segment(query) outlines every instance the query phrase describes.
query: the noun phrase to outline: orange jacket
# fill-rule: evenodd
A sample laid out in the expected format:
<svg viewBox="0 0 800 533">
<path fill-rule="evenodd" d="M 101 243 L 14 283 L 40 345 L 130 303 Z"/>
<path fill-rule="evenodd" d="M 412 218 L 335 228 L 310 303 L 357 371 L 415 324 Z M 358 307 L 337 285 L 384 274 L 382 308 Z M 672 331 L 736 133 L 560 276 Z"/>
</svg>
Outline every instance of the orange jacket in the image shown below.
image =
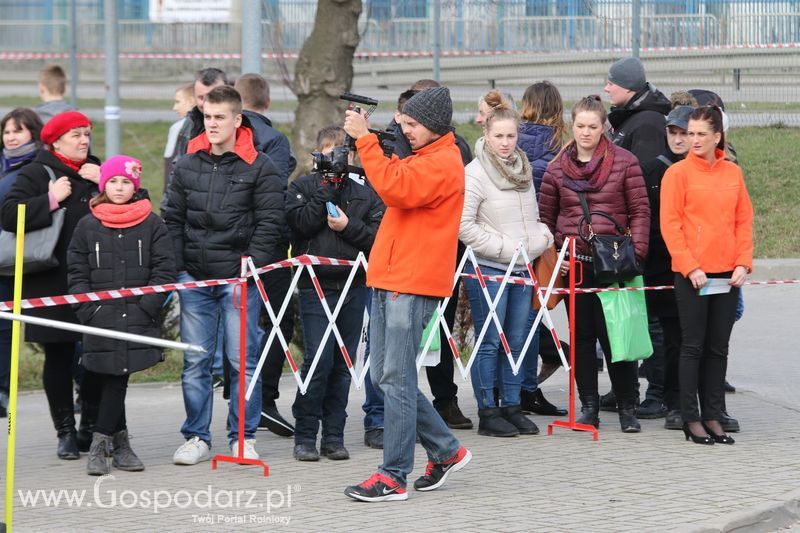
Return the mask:
<svg viewBox="0 0 800 533">
<path fill-rule="evenodd" d="M 699 268 L 708 274 L 732 271 L 736 266 L 745 266 L 749 272 L 752 268 L 753 242 L 752 232 L 753 210 L 740 168 L 735 164 L 724 159 L 724 152 L 716 150 L 716 161 L 712 164 L 690 152 L 684 160 L 674 164 L 667 171 L 662 181 L 660 221 L 662 235 L 672 258 L 672 270 L 686 276 L 695 269 Z"/>
<path fill-rule="evenodd" d="M 453 133 L 449 133 L 402 160 L 395 156 L 386 159 L 374 133 L 357 140 L 356 145 L 367 178 L 387 207 L 370 254 L 367 283 L 370 287 L 403 293 L 436 297 L 446 297 L 452 293 L 459 225 L 464 202 L 465 174 L 462 160 Z"/>
</svg>

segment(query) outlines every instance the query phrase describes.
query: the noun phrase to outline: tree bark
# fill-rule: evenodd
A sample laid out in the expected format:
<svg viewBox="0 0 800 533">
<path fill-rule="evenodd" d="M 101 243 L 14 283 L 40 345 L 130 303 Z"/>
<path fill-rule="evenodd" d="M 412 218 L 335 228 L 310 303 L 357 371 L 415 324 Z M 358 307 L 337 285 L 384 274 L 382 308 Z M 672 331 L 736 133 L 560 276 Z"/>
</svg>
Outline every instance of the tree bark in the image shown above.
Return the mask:
<svg viewBox="0 0 800 533">
<path fill-rule="evenodd" d="M 317 132 L 323 127 L 335 124 L 342 124 L 347 103 L 338 99 L 341 92 L 350 90 L 353 77 L 353 56 L 360 39 L 357 24 L 362 8 L 362 0 L 319 0 L 312 32 L 303 45 L 295 70 L 293 89 L 298 101 L 292 133 L 293 149 L 298 160 L 298 166 L 293 177 L 307 173 L 311 167 L 310 152 L 314 151 Z"/>
</svg>

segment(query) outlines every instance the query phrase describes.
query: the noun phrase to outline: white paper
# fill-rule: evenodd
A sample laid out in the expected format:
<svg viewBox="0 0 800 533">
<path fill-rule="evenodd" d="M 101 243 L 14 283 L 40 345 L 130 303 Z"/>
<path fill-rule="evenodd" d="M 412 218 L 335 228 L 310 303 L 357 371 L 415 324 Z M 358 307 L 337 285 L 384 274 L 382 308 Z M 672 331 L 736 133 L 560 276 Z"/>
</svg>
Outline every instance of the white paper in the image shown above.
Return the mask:
<svg viewBox="0 0 800 533">
<path fill-rule="evenodd" d="M 706 285 L 698 290 L 697 293 L 700 296 L 704 296 L 727 293 L 731 290 L 730 279 L 718 278 L 709 278 Z"/>
</svg>

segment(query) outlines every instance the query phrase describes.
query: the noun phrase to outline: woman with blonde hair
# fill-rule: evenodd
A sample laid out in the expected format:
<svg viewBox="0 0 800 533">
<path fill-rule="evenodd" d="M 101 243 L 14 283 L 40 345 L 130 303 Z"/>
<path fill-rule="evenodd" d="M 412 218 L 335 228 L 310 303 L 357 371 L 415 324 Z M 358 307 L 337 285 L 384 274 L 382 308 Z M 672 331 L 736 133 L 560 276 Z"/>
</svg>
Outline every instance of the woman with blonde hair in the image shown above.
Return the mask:
<svg viewBox="0 0 800 533">
<path fill-rule="evenodd" d="M 532 187 L 532 173 L 526 155 L 517 145 L 520 115 L 500 100 L 491 108 L 484 123 L 484 136 L 477 140 L 475 148 L 476 158 L 466 167 L 465 200 L 459 231 L 459 239 L 473 249 L 482 272 L 487 275 L 504 275 L 519 243 L 523 244 L 531 261 L 554 242 L 550 231 L 541 223 Z M 522 413 L 520 403 L 520 375 L 515 376 L 504 351 L 500 352 L 501 336 L 492 322 L 487 327 L 483 341 L 473 354 L 472 383 L 479 409 L 479 434 L 500 437 L 539 433 L 537 426 Z M 533 321 L 531 301 L 532 287 L 527 285 L 507 284 L 495 309 L 513 358 L 518 359 Z M 465 284 L 469 298 L 475 331 L 479 333 L 488 319 L 489 307 L 478 280 L 466 279 Z M 524 260 L 519 256 L 513 266 L 512 276 L 528 277 Z M 496 298 L 501 283 L 485 281 L 490 298 Z M 496 385 L 499 391 L 500 406 L 495 402 L 493 391 Z M 538 346 L 538 334 L 532 341 Z"/>
</svg>

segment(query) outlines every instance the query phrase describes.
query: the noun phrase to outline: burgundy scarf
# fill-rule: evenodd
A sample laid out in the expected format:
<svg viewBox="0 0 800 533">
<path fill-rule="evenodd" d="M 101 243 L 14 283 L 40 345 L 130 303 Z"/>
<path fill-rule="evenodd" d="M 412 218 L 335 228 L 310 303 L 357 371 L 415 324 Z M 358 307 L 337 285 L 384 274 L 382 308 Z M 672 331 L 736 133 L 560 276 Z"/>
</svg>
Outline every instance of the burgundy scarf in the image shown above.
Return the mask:
<svg viewBox="0 0 800 533">
<path fill-rule="evenodd" d="M 561 155 L 561 163 L 564 174 L 563 182 L 566 187 L 577 192 L 592 192 L 600 190 L 605 184 L 612 170 L 614 155 L 612 145 L 605 135 L 603 135 L 590 160 L 585 163 L 578 161 L 576 142 L 572 142 L 565 148 Z"/>
<path fill-rule="evenodd" d="M 144 199 L 132 203 L 124 204 L 115 204 L 108 202 L 99 204 L 90 208 L 94 216 L 101 221 L 104 226 L 111 228 L 127 228 L 135 226 L 144 221 L 152 211 L 152 206 L 150 200 Z"/>
</svg>

